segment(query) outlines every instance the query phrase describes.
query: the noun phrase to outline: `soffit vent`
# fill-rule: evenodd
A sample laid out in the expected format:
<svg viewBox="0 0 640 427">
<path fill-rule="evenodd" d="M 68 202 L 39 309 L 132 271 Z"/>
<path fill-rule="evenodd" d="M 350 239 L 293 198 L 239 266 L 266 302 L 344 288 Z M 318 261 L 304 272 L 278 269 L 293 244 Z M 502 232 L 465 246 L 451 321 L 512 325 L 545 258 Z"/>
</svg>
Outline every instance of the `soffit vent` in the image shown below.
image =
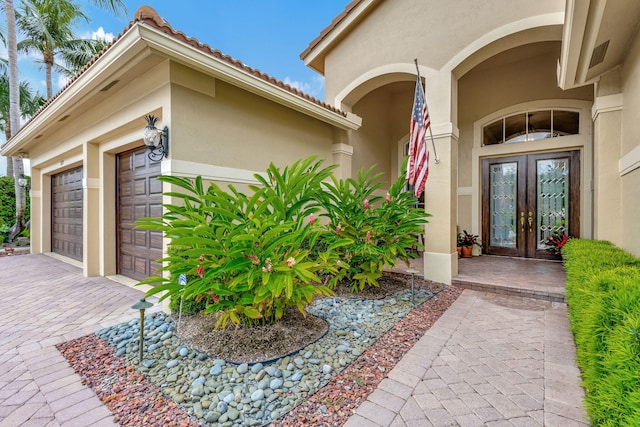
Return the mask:
<svg viewBox="0 0 640 427">
<path fill-rule="evenodd" d="M 610 40 L 607 41 L 595 47 L 593 50 L 589 66 L 591 68 L 603 62 L 607 51 Z"/>
<path fill-rule="evenodd" d="M 70 117 L 70 115 L 66 115 L 64 116 L 57 121 L 60 122 L 64 121 Z"/>
<path fill-rule="evenodd" d="M 105 92 L 112 88 L 113 86 L 119 82 L 119 80 L 116 80 L 112 81 L 107 85 L 100 90 L 101 91 Z"/>
</svg>

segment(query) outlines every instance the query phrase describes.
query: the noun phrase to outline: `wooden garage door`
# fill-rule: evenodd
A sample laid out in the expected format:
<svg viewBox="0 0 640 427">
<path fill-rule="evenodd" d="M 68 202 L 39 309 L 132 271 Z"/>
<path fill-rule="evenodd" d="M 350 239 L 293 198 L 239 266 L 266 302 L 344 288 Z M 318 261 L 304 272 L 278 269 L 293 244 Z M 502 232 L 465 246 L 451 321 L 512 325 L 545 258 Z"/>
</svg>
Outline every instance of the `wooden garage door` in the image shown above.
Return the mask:
<svg viewBox="0 0 640 427">
<path fill-rule="evenodd" d="M 136 229 L 134 222 L 142 217 L 160 217 L 162 213 L 162 184 L 156 178 L 160 173 L 160 163 L 151 162 L 148 157 L 146 148 L 141 148 L 118 155 L 117 164 L 118 185 L 117 198 L 117 225 L 118 273 L 137 280 L 141 280 L 153 274 L 161 266 L 154 261 L 162 258 L 162 232 Z"/>
<path fill-rule="evenodd" d="M 51 238 L 51 251 L 56 253 L 82 261 L 83 257 L 83 190 L 82 186 L 83 168 L 79 167 L 52 176 L 51 189 L 52 193 Z"/>
</svg>

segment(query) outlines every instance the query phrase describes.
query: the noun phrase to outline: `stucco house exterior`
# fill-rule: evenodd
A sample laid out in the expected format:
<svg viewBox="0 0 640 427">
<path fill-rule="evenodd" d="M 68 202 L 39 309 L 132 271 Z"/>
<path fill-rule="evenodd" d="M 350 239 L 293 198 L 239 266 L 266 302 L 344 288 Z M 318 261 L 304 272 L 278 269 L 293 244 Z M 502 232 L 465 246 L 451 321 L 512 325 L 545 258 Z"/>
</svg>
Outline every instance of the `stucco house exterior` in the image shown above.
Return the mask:
<svg viewBox="0 0 640 427">
<path fill-rule="evenodd" d="M 424 274 L 427 278 L 448 284 L 457 273 L 456 233 L 463 228 L 481 236 L 485 254 L 545 259 L 545 240 L 553 233 L 608 240 L 640 256 L 640 225 L 636 219 L 640 201 L 640 139 L 635 126 L 640 120 L 640 4 L 634 0 L 555 0 L 523 1 L 355 0 L 300 54 L 304 63 L 325 76 L 325 103 L 315 100 L 173 29 L 150 8 L 139 8 L 130 26 L 46 105 L 2 149 L 2 155 L 27 155 L 32 164 L 32 252 L 57 254 L 67 261 L 81 263 L 86 276 L 103 275 L 137 280 L 150 274 L 163 249 L 162 236 L 132 228 L 133 219 L 160 214 L 166 186 L 153 179 L 158 173 L 202 177 L 243 187 L 272 162 L 282 166 L 312 154 L 338 165 L 338 176 L 350 176 L 375 163 L 388 181 L 398 178 L 409 137 L 409 121 L 415 88 L 416 58 L 424 81 L 438 163 L 432 158 L 425 194 L 425 209 L 433 215 L 425 230 Z M 141 136 L 148 113 L 159 117 L 158 124 L 170 128 L 169 156 L 158 163 L 149 161 Z"/>
</svg>

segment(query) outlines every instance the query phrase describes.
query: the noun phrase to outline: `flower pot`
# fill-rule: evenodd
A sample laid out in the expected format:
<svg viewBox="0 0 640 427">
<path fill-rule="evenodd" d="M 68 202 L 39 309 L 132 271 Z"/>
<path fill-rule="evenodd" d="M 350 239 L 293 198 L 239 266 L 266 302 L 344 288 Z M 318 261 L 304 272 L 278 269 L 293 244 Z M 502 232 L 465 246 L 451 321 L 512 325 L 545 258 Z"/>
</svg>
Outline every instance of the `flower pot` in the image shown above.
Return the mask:
<svg viewBox="0 0 640 427">
<path fill-rule="evenodd" d="M 461 251 L 462 258 L 471 258 L 472 256 L 472 254 L 473 246 L 462 246 L 462 253 Z"/>
<path fill-rule="evenodd" d="M 461 255 L 462 250 L 462 246 L 457 246 L 457 252 L 459 258 Z"/>
</svg>

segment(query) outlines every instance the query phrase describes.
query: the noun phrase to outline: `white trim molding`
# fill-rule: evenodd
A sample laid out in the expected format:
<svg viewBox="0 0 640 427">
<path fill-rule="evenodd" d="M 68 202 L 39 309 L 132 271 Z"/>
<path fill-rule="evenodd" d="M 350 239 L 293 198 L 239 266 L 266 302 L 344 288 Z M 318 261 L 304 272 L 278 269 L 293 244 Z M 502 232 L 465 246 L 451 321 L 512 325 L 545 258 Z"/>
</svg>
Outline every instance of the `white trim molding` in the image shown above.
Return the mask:
<svg viewBox="0 0 640 427">
<path fill-rule="evenodd" d="M 620 176 L 623 176 L 631 172 L 636 169 L 640 168 L 640 146 L 633 149 L 619 160 L 619 168 Z"/>
<path fill-rule="evenodd" d="M 618 111 L 623 109 L 623 93 L 619 93 L 605 96 L 596 97 L 593 103 L 592 110 L 592 119 L 595 121 L 600 113 Z"/>
<path fill-rule="evenodd" d="M 220 166 L 194 162 L 170 159 L 162 161 L 161 168 L 161 173 L 165 175 L 180 176 L 192 178 L 200 176 L 205 180 L 234 183 L 255 184 L 259 184 L 259 181 L 253 176 L 260 172 L 243 169 Z"/>
<path fill-rule="evenodd" d="M 99 189 L 100 187 L 100 179 L 98 178 L 88 178 L 84 177 L 82 180 L 82 187 L 85 189 Z"/>
<path fill-rule="evenodd" d="M 332 145 L 332 154 L 342 154 L 350 156 L 352 156 L 354 150 L 353 146 L 347 144 L 341 143 L 337 143 Z"/>
<path fill-rule="evenodd" d="M 457 195 L 460 196 L 472 196 L 473 194 L 473 187 L 469 186 L 470 187 L 458 187 L 457 191 Z"/>
</svg>

